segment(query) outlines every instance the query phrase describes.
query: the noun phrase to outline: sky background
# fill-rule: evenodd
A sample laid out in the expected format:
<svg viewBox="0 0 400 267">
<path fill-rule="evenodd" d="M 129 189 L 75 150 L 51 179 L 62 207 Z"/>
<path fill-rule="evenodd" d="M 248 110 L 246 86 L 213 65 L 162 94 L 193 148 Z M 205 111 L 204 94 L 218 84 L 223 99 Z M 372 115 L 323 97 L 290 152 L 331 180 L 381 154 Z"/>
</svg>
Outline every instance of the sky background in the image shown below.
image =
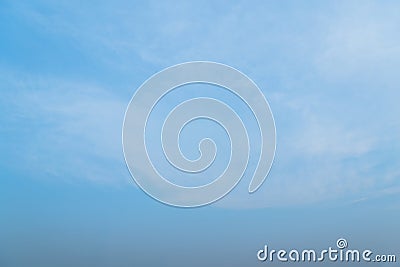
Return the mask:
<svg viewBox="0 0 400 267">
<path fill-rule="evenodd" d="M 258 266 L 268 264 L 257 262 L 256 252 L 267 244 L 274 248 L 324 248 L 334 246 L 338 238 L 345 237 L 351 248 L 371 249 L 378 253 L 396 254 L 400 259 L 400 104 L 400 4 L 396 1 L 231 1 L 201 2 L 69 1 L 3 1 L 0 8 L 0 266 L 228 266 Z M 155 201 L 137 188 L 126 167 L 122 153 L 121 130 L 125 110 L 135 90 L 152 75 L 169 66 L 193 60 L 215 61 L 229 65 L 248 75 L 265 94 L 274 115 L 277 134 L 277 148 L 274 164 L 266 181 L 256 193 L 249 195 L 247 189 L 250 179 L 245 177 L 228 196 L 209 206 L 193 209 L 174 208 Z M 395 266 L 388 264 L 371 264 L 375 266 Z"/>
</svg>

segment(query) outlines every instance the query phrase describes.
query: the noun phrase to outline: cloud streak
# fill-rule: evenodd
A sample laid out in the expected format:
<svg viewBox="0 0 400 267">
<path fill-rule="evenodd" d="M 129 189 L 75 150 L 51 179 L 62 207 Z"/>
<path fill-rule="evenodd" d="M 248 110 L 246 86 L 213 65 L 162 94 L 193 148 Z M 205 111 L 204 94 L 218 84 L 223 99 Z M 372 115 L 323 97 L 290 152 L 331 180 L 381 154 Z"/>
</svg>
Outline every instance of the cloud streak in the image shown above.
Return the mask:
<svg viewBox="0 0 400 267">
<path fill-rule="evenodd" d="M 44 173 L 51 178 L 70 179 L 84 179 L 104 183 L 118 184 L 128 181 L 119 144 L 121 137 L 121 126 L 126 102 L 100 87 L 86 83 L 68 81 L 52 78 L 46 78 L 18 73 L 9 74 L 2 77 L 8 77 L 8 81 L 1 81 L 8 84 L 8 90 L 2 92 L 4 99 L 11 100 L 2 115 L 8 126 L 8 134 L 5 139 L 15 138 L 15 150 L 20 151 L 17 156 L 19 163 L 22 167 L 37 173 Z"/>
<path fill-rule="evenodd" d="M 361 193 L 369 194 L 397 184 L 400 176 L 394 171 L 399 164 L 400 108 L 398 104 L 400 83 L 396 71 L 400 66 L 400 49 L 398 7 L 387 4 L 377 5 L 370 1 L 359 9 L 349 2 L 303 7 L 294 4 L 286 8 L 285 13 L 290 19 L 279 17 L 280 6 L 268 2 L 258 8 L 239 1 L 233 6 L 222 4 L 206 7 L 196 4 L 182 4 L 169 14 L 164 14 L 165 5 L 154 2 L 141 6 L 119 2 L 111 5 L 103 3 L 95 7 L 82 5 L 80 10 L 68 2 L 51 3 L 44 1 L 40 5 L 12 4 L 9 10 L 21 17 L 35 29 L 49 35 L 69 40 L 94 62 L 111 70 L 134 76 L 136 87 L 150 75 L 172 64 L 192 60 L 213 60 L 232 65 L 248 74 L 264 92 L 270 104 L 276 120 L 278 139 L 276 159 L 270 175 L 260 190 L 249 198 L 246 188 L 249 182 L 244 179 L 233 193 L 217 204 L 226 207 L 260 207 L 317 203 L 338 199 L 357 199 Z M 2 90 L 3 99 L 14 99 L 5 105 L 8 133 L 18 133 L 23 124 L 30 131 L 31 137 L 19 136 L 21 153 L 15 152 L 19 159 L 36 170 L 45 169 L 52 174 L 110 182 L 128 180 L 122 156 L 120 134 L 124 111 L 130 97 L 105 84 L 97 85 L 68 78 L 24 74 L 23 79 L 3 69 L 3 84 L 9 90 Z M 146 69 L 146 77 L 137 77 L 135 70 Z M 132 78 L 126 78 L 123 82 L 132 83 Z"/>
</svg>

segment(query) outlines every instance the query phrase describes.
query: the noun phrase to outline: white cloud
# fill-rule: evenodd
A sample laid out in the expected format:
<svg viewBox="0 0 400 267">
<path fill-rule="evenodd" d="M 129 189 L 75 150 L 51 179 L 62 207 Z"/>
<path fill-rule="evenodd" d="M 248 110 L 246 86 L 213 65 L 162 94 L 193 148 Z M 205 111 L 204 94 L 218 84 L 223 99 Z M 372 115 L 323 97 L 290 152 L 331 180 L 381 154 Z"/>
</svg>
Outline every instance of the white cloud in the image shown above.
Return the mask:
<svg viewBox="0 0 400 267">
<path fill-rule="evenodd" d="M 379 4 L 368 2 L 362 5 L 347 3 L 340 7 L 340 11 L 327 27 L 321 41 L 322 48 L 316 59 L 316 63 L 323 75 L 332 79 L 351 78 L 365 79 L 370 80 L 378 77 L 385 78 L 395 75 L 395 68 L 398 68 L 400 63 L 400 40 L 398 32 L 399 30 L 400 18 L 396 15 L 400 11 L 398 6 Z"/>
<path fill-rule="evenodd" d="M 370 176 L 376 174 L 374 167 L 376 160 L 370 161 L 367 156 L 377 149 L 378 144 L 373 136 L 351 128 L 345 128 L 340 122 L 327 118 L 323 114 L 311 115 L 306 112 L 300 116 L 295 116 L 297 110 L 288 109 L 279 111 L 291 117 L 293 121 L 297 119 L 300 122 L 290 126 L 290 128 L 278 130 L 278 136 L 277 151 L 274 165 L 269 176 L 259 191 L 249 196 L 245 187 L 247 182 L 243 181 L 233 193 L 225 198 L 219 205 L 230 207 L 243 207 L 241 208 L 301 205 L 322 202 L 350 197 L 360 192 L 372 190 L 379 182 L 379 178 Z"/>
<path fill-rule="evenodd" d="M 374 4 L 355 5 L 344 2 L 328 10 L 305 11 L 296 8 L 280 13 L 268 6 L 257 8 L 244 4 L 218 9 L 205 9 L 211 16 L 205 16 L 188 5 L 179 6 L 170 14 L 165 14 L 163 7 L 151 4 L 142 10 L 134 6 L 97 6 L 95 12 L 88 6 L 77 9 L 66 3 L 50 4 L 51 12 L 46 14 L 28 6 L 17 9 L 35 28 L 72 39 L 86 53 L 97 56 L 107 64 L 130 68 L 136 55 L 145 63 L 162 66 L 194 59 L 219 60 L 239 68 L 256 80 L 266 93 L 276 119 L 278 136 L 277 157 L 270 176 L 260 190 L 249 198 L 247 192 L 248 182 L 242 181 L 236 190 L 218 204 L 227 207 L 242 207 L 292 205 L 325 201 L 330 199 L 353 198 L 361 192 L 373 192 L 379 186 L 388 186 L 398 181 L 398 173 L 392 171 L 399 162 L 397 144 L 400 136 L 399 107 L 399 85 L 398 70 L 400 66 L 399 9 L 396 5 Z M 22 117 L 49 124 L 49 133 L 36 129 L 41 136 L 29 141 L 30 152 L 27 162 L 38 164 L 38 168 L 51 167 L 54 173 L 72 172 L 76 175 L 103 180 L 114 179 L 113 170 L 127 174 L 122 158 L 120 132 L 124 109 L 129 99 L 120 100 L 106 88 L 62 80 L 35 77 L 22 83 L 20 78 L 14 87 L 21 89 L 12 93 Z M 61 165 L 51 159 L 62 154 L 67 164 Z M 390 167 L 380 167 L 390 158 Z M 113 169 L 109 169 L 108 162 L 115 162 Z M 69 170 L 69 166 L 80 169 L 75 171 Z"/>
<path fill-rule="evenodd" d="M 110 93 L 106 89 L 90 84 L 36 76 L 19 73 L 8 73 L 1 71 L 7 79 L 1 82 L 9 87 L 2 93 L 10 100 L 8 104 L 9 108 L 3 116 L 7 116 L 10 122 L 8 126 L 11 132 L 18 137 L 18 143 L 14 145 L 19 152 L 17 156 L 21 167 L 44 176 L 48 175 L 52 178 L 69 179 L 87 179 L 102 183 L 121 184 L 129 180 L 123 160 L 121 145 L 121 130 L 124 112 L 127 102 Z"/>
</svg>

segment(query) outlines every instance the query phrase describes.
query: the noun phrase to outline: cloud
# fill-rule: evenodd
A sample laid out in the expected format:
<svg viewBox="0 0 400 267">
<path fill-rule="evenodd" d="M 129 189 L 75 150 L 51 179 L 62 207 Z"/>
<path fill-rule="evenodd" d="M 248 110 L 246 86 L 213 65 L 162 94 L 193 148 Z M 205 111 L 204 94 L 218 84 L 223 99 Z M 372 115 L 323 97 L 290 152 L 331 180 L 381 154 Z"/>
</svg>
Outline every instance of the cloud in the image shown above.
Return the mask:
<svg viewBox="0 0 400 267">
<path fill-rule="evenodd" d="M 107 90 L 98 86 L 86 83 L 69 81 L 20 73 L 10 73 L 2 70 L 3 78 L 2 85 L 8 84 L 6 90 L 2 92 L 3 98 L 9 100 L 2 115 L 3 119 L 7 121 L 8 128 L 4 143 L 9 139 L 17 140 L 11 145 L 14 151 L 19 166 L 45 177 L 79 181 L 79 179 L 91 180 L 95 182 L 117 184 L 126 182 L 128 176 L 125 169 L 120 145 L 121 141 L 121 128 L 126 102 Z"/>
<path fill-rule="evenodd" d="M 99 64 L 109 66 L 115 72 L 134 74 L 132 64 L 137 65 L 151 74 L 169 65 L 194 59 L 215 60 L 230 64 L 248 74 L 263 89 L 275 116 L 278 138 L 276 159 L 270 175 L 259 191 L 248 197 L 246 177 L 233 192 L 216 205 L 227 207 L 259 207 L 315 203 L 343 198 L 356 199 L 361 193 L 369 194 L 397 184 L 399 175 L 395 170 L 399 163 L 400 109 L 398 102 L 400 85 L 397 72 L 400 62 L 398 29 L 399 21 L 397 5 L 368 2 L 362 5 L 345 2 L 312 6 L 294 4 L 282 10 L 282 5 L 267 3 L 256 7 L 240 1 L 234 5 L 219 4 L 204 7 L 200 4 L 180 4 L 167 15 L 164 11 L 168 4 L 152 2 L 145 5 L 121 3 L 102 3 L 95 6 L 82 4 L 78 10 L 74 3 L 64 2 L 51 3 L 43 0 L 40 5 L 14 4 L 13 12 L 22 17 L 36 30 L 70 40 L 86 55 L 90 55 Z M 21 128 L 30 128 L 31 138 L 27 133 L 19 138 L 26 153 L 23 160 L 27 165 L 50 169 L 52 173 L 83 177 L 98 181 L 118 179 L 127 173 L 122 159 L 120 133 L 124 109 L 130 99 L 121 97 L 107 86 L 90 84 L 58 77 L 48 78 L 26 75 L 24 79 L 11 77 L 10 90 L 1 92 L 9 99 L 16 99 L 6 105 L 13 120 L 10 131 L 19 132 Z"/>
<path fill-rule="evenodd" d="M 327 28 L 322 40 L 323 47 L 317 56 L 316 63 L 322 74 L 333 79 L 339 79 L 354 76 L 350 79 L 365 79 L 369 80 L 390 77 L 394 78 L 395 72 L 395 67 L 399 68 L 400 56 L 400 39 L 398 34 L 400 18 L 396 15 L 399 11 L 399 7 L 385 4 L 381 5 L 372 2 L 368 2 L 364 5 L 360 6 L 350 2 L 342 5 L 337 15 Z"/>
<path fill-rule="evenodd" d="M 277 151 L 274 164 L 269 176 L 259 191 L 249 196 L 245 190 L 246 182 L 242 181 L 240 185 L 218 205 L 230 207 L 240 207 L 245 208 L 300 205 L 325 202 L 336 199 L 351 198 L 361 192 L 372 190 L 380 181 L 379 177 L 383 175 L 376 166 L 382 159 L 377 158 L 371 159 L 371 155 L 379 149 L 379 142 L 373 134 L 367 133 L 355 127 L 347 127 L 341 121 L 337 121 L 331 118 L 326 114 L 313 114 L 302 109 L 302 114 L 297 107 L 292 109 L 290 105 L 275 112 L 276 118 L 282 112 L 285 117 L 289 117 L 290 125 L 279 129 L 279 117 L 277 120 Z M 381 169 L 382 173 L 389 171 Z"/>
</svg>

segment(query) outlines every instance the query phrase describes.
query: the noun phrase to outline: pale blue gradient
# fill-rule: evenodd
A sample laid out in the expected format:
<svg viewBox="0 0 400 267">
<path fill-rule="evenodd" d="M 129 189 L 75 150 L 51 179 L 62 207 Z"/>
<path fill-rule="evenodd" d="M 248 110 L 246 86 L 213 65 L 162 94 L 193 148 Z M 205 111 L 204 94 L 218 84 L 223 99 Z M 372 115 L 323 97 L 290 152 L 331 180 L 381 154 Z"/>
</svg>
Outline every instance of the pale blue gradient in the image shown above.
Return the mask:
<svg viewBox="0 0 400 267">
<path fill-rule="evenodd" d="M 373 249 L 381 253 L 400 253 L 400 193 L 400 78 L 400 4 L 396 1 L 268 1 L 178 2 L 92 1 L 84 3 L 76 1 L 0 1 L 0 266 L 264 266 L 256 260 L 256 252 L 266 244 L 279 248 L 324 248 L 334 244 L 339 237 L 345 237 L 350 246 Z M 204 60 L 220 62 L 238 69 L 253 79 L 265 94 L 274 114 L 277 131 L 276 157 L 269 176 L 259 191 L 250 195 L 246 192 L 251 177 L 244 178 L 231 194 L 213 205 L 196 209 L 173 208 L 155 201 L 136 187 L 128 172 L 122 154 L 121 129 L 125 109 L 135 90 L 151 75 L 171 65 L 192 60 Z M 375 266 L 395 266 L 387 263 Z"/>
</svg>

